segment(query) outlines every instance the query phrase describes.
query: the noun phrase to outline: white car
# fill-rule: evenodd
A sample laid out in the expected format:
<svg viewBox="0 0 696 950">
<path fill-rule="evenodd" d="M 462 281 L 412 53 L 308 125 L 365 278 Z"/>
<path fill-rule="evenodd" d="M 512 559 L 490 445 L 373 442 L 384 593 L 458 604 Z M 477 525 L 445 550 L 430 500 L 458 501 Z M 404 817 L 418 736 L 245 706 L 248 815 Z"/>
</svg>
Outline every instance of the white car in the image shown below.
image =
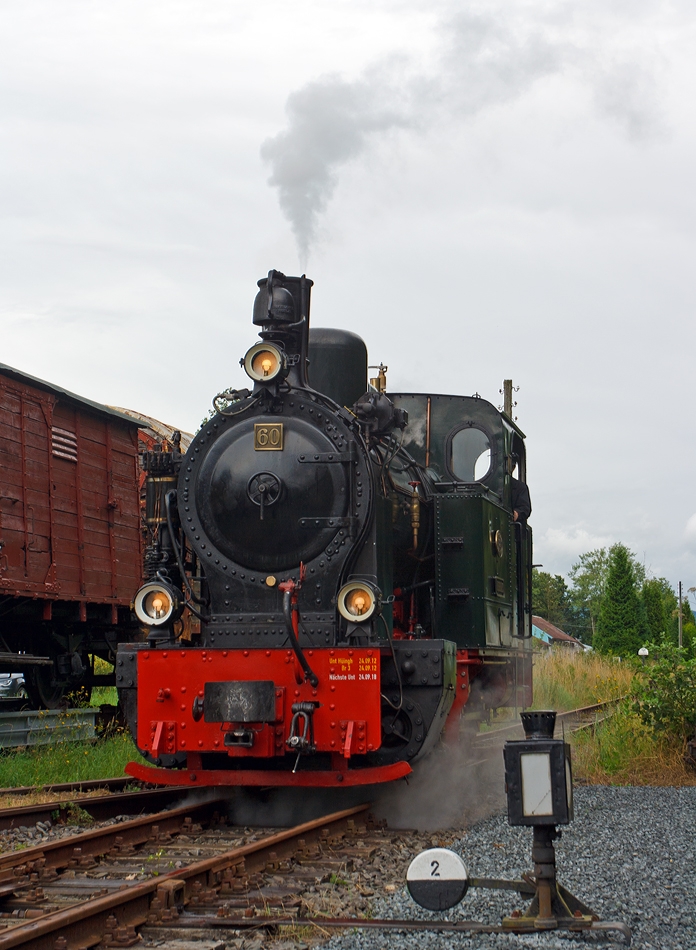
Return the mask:
<svg viewBox="0 0 696 950">
<path fill-rule="evenodd" d="M 10 700 L 19 699 L 27 699 L 28 697 L 24 676 L 20 673 L 0 673 L 0 699 Z"/>
</svg>

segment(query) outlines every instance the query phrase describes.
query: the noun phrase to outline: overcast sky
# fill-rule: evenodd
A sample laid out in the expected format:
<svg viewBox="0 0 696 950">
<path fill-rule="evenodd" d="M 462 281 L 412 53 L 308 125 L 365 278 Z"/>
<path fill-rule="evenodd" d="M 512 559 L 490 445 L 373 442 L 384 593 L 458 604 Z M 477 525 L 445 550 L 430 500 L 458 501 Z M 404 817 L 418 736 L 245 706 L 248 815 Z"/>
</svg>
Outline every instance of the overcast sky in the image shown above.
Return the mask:
<svg viewBox="0 0 696 950">
<path fill-rule="evenodd" d="M 350 328 L 365 337 L 372 362 L 387 362 L 391 390 L 480 394 L 497 405 L 503 377 L 515 380 L 518 422 L 527 434 L 536 562 L 564 574 L 581 552 L 620 540 L 633 549 L 651 574 L 696 587 L 696 452 L 694 402 L 696 8 L 685 0 L 498 0 L 418 3 L 398 0 L 196 0 L 4 0 L 0 6 L 0 361 L 104 403 L 134 408 L 188 430 L 196 428 L 218 390 L 246 383 L 237 362 L 256 338 L 250 315 L 257 282 L 271 267 L 314 279 L 312 323 Z"/>
</svg>

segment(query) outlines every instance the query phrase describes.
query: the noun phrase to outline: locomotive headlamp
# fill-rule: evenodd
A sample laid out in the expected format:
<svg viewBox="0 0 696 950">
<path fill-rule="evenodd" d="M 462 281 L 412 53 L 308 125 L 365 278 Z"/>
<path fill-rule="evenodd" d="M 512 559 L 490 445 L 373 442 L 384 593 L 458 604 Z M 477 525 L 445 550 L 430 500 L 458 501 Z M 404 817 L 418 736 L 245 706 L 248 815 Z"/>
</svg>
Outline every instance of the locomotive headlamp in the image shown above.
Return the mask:
<svg viewBox="0 0 696 950">
<path fill-rule="evenodd" d="M 160 626 L 180 616 L 182 607 L 181 596 L 175 588 L 161 582 L 149 582 L 142 587 L 136 595 L 134 602 L 134 610 L 139 621 L 149 626 Z"/>
<path fill-rule="evenodd" d="M 376 591 L 367 584 L 360 582 L 353 582 L 344 586 L 339 592 L 337 604 L 341 616 L 350 621 L 358 623 L 369 619 L 375 612 L 378 600 Z"/>
<path fill-rule="evenodd" d="M 252 347 L 245 356 L 243 361 L 244 369 L 251 379 L 261 382 L 269 382 L 279 375 L 281 371 L 285 369 L 286 361 L 283 352 L 273 344 L 261 343 Z"/>
</svg>

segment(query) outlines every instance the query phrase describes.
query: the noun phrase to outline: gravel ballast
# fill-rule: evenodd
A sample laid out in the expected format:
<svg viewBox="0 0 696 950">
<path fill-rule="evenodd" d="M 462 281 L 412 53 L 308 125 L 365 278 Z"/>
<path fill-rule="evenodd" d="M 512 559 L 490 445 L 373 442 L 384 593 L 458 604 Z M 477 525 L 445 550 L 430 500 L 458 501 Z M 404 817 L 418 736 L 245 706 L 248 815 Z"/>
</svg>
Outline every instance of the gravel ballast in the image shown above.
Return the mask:
<svg viewBox="0 0 696 950">
<path fill-rule="evenodd" d="M 696 950 L 696 788 L 616 787 L 582 787 L 575 789 L 575 819 L 556 844 L 558 881 L 606 920 L 624 921 L 633 931 L 633 946 L 639 950 Z M 622 935 L 569 934 L 562 932 L 528 935 L 481 935 L 364 931 L 335 936 L 324 946 L 333 950 L 442 950 L 456 947 L 495 950 L 499 948 L 536 947 L 552 950 L 572 950 L 572 946 L 624 946 Z M 519 878 L 524 871 L 531 871 L 532 829 L 509 827 L 506 815 L 493 816 L 473 826 L 451 847 L 461 855 L 471 877 Z M 371 915 L 378 918 L 472 919 L 496 924 L 514 909 L 523 909 L 526 903 L 516 893 L 471 889 L 462 903 L 443 915 L 431 914 L 413 903 L 404 885 L 393 894 L 374 899 Z"/>
</svg>

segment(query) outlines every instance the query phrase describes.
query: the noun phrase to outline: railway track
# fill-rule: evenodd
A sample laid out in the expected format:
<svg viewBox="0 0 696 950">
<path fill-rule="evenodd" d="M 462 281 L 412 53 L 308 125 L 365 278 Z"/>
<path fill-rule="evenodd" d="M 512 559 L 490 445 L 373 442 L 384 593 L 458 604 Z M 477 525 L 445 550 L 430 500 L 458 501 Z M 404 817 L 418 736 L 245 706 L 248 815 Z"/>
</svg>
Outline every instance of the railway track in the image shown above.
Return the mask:
<svg viewBox="0 0 696 950">
<path fill-rule="evenodd" d="M 181 789 L 146 789 L 0 810 L 0 827 L 15 828 L 37 820 L 38 808 L 54 816 L 75 802 L 97 821 L 112 819 L 108 825 L 37 843 L 22 850 L 0 854 L 0 950 L 27 946 L 39 950 L 82 950 L 94 946 L 168 945 L 174 940 L 194 941 L 200 950 L 236 940 L 255 931 L 327 935 L 338 928 L 355 927 L 408 930 L 433 929 L 434 922 L 371 919 L 370 898 L 399 890 L 413 854 L 433 845 L 448 846 L 447 836 L 394 831 L 370 818 L 368 805 L 351 808 L 285 830 L 236 827 L 228 823 L 229 800 L 208 789 L 209 799 L 179 804 Z M 515 726 L 486 732 L 476 740 L 473 751 L 491 761 L 498 753 L 502 740 L 515 737 Z M 578 728 L 610 713 L 612 705 L 605 703 L 559 715 L 566 728 Z M 466 921 L 443 923 L 434 929 L 466 931 Z M 85 791 L 90 782 L 51 788 L 55 791 Z M 157 813 L 114 822 L 112 818 L 147 810 Z M 106 787 L 124 788 L 115 780 L 106 780 Z M 484 932 L 499 932 L 493 925 Z"/>
<path fill-rule="evenodd" d="M 64 822 L 69 819 L 78 811 L 85 814 L 93 821 L 102 821 L 121 815 L 133 815 L 161 810 L 171 803 L 183 798 L 188 790 L 163 787 L 127 792 L 112 793 L 102 796 L 60 799 L 26 805 L 0 808 L 0 831 L 35 825 L 39 822 Z"/>
<path fill-rule="evenodd" d="M 370 822 L 367 805 L 352 807 L 282 831 L 244 829 L 227 826 L 224 801 L 213 800 L 81 833 L 75 837 L 0 856 L 0 949 L 27 946 L 41 950 L 70 950 L 103 944 L 129 947 L 147 936 L 196 929 L 245 931 L 284 925 L 320 925 L 326 917 L 334 928 L 338 922 L 359 920 L 329 914 L 330 902 L 321 908 L 322 898 L 358 864 L 372 859 L 378 849 L 390 849 L 392 835 Z"/>
<path fill-rule="evenodd" d="M 345 907 L 337 915 L 325 892 L 343 884 L 373 895 L 355 875 L 355 865 L 380 863 L 376 858 L 401 849 L 407 861 L 434 841 L 411 833 L 395 834 L 371 821 L 367 804 L 326 815 L 283 831 L 229 827 L 221 811 L 226 802 L 212 800 L 85 833 L 74 839 L 0 857 L 0 950 L 27 946 L 39 950 L 86 950 L 91 947 L 169 946 L 195 946 L 201 950 L 240 945 L 239 936 L 258 931 L 284 936 L 315 934 L 319 940 L 339 928 L 493 934 L 510 932 L 503 925 L 464 920 L 372 919 L 367 908 Z M 511 889 L 527 900 L 535 889 L 529 882 L 470 878 L 470 887 Z M 619 930 L 630 938 L 630 932 L 621 924 L 594 922 L 592 931 Z M 384 888 L 395 892 L 402 884 L 405 865 L 392 879 Z"/>
<path fill-rule="evenodd" d="M 113 792 L 121 791 L 138 784 L 131 776 L 117 777 L 68 783 L 48 784 L 41 786 L 23 786 L 0 788 L 0 796 L 23 796 L 38 792 L 51 793 L 79 793 L 103 790 Z"/>
<path fill-rule="evenodd" d="M 568 732 L 573 732 L 588 728 L 595 728 L 598 724 L 611 716 L 624 697 L 557 713 L 556 720 L 556 736 Z M 479 734 L 472 740 L 472 748 L 476 750 L 483 750 L 487 748 L 496 747 L 502 742 L 512 739 L 523 738 L 524 732 L 520 722 L 515 722 L 508 725 L 495 728 Z"/>
</svg>

